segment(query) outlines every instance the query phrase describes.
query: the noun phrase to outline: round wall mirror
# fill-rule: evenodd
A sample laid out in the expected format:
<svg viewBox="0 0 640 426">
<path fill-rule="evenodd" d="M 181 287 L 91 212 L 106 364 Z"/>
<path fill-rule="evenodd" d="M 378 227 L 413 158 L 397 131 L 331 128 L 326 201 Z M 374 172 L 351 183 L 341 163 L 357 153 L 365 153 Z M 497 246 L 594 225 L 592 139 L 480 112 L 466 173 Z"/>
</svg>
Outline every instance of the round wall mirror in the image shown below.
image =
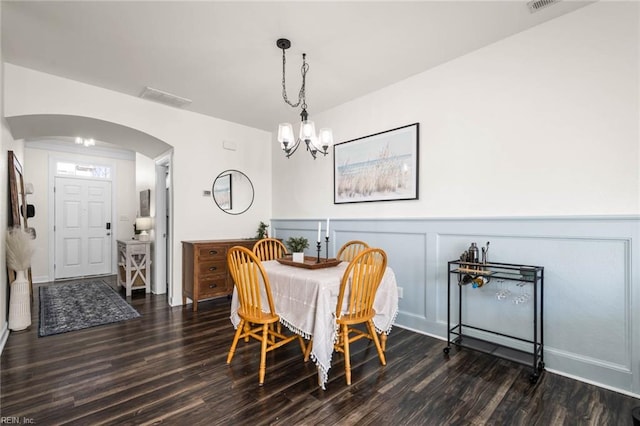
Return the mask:
<svg viewBox="0 0 640 426">
<path fill-rule="evenodd" d="M 226 213 L 235 215 L 240 214 L 248 210 L 252 205 L 254 198 L 254 189 L 251 180 L 243 173 L 237 170 L 225 170 L 217 176 L 212 187 L 212 196 L 218 207 Z"/>
</svg>

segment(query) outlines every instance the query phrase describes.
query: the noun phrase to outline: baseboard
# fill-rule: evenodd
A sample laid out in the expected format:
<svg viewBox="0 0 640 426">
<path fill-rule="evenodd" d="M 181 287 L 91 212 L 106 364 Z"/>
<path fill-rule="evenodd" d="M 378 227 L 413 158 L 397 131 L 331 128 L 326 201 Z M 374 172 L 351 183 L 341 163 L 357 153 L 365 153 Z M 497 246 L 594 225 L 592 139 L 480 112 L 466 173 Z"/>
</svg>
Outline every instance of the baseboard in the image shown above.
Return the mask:
<svg viewBox="0 0 640 426">
<path fill-rule="evenodd" d="M 577 376 L 553 369 L 545 368 L 547 372 L 555 374 L 572 379 L 578 381 L 589 384 L 619 393 L 631 397 L 640 399 L 640 394 L 625 390 L 595 381 L 587 379 L 583 377 Z"/>
<path fill-rule="evenodd" d="M 169 299 L 170 303 L 169 302 L 170 306 L 174 307 L 179 306 L 183 306 L 182 299 L 181 297 L 173 297 Z M 187 304 L 191 303 L 191 301 L 190 299 L 186 299 L 188 300 Z"/>
<path fill-rule="evenodd" d="M 446 342 L 446 338 L 443 337 L 436 334 L 426 332 L 422 330 L 417 329 L 403 325 L 398 324 L 394 323 L 393 326 L 395 328 L 400 328 L 420 334 L 424 335 Z"/>
<path fill-rule="evenodd" d="M 32 276 L 32 282 L 35 283 L 44 283 L 52 281 L 48 275 L 44 275 L 46 276 Z"/>
<path fill-rule="evenodd" d="M 5 345 L 8 339 L 9 334 L 8 323 L 5 322 L 2 331 L 0 335 L 0 354 L 2 354 Z"/>
</svg>

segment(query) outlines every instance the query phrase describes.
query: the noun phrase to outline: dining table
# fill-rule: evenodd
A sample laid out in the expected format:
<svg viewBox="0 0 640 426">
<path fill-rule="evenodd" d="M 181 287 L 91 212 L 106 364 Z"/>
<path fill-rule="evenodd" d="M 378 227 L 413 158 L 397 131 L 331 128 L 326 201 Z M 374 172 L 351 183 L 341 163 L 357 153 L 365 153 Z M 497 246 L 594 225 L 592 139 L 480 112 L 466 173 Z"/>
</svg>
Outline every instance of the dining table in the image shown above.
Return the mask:
<svg viewBox="0 0 640 426">
<path fill-rule="evenodd" d="M 276 260 L 261 262 L 268 277 L 276 312 L 280 318 L 280 323 L 293 332 L 308 340 L 313 339 L 310 356 L 317 366 L 319 385 L 324 389 L 327 382 L 333 353 L 338 331 L 336 320 L 336 307 L 342 278 L 349 262 L 340 262 L 334 266 L 321 268 L 308 268 L 282 264 Z M 373 320 L 376 330 L 385 339 L 390 332 L 398 311 L 398 290 L 395 275 L 391 268 L 387 267 L 377 291 L 374 306 L 376 314 Z M 236 288 L 234 287 L 231 305 L 230 320 L 235 328 L 240 324 L 240 318 L 237 313 L 239 304 Z M 263 300 L 267 300 L 264 293 Z M 263 303 L 267 308 L 269 304 Z"/>
</svg>

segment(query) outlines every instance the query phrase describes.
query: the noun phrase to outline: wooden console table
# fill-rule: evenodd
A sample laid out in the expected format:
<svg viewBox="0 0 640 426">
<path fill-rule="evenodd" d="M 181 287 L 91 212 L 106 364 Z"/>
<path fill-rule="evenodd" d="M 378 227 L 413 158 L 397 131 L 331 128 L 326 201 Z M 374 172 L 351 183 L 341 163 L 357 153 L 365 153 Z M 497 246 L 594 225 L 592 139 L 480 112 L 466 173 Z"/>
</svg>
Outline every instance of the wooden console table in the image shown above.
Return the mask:
<svg viewBox="0 0 640 426">
<path fill-rule="evenodd" d="M 126 296 L 130 298 L 132 290 L 141 289 L 145 289 L 146 293 L 150 292 L 151 275 L 150 266 L 151 262 L 150 241 L 128 240 L 118 240 L 118 283 L 126 288 Z"/>
</svg>

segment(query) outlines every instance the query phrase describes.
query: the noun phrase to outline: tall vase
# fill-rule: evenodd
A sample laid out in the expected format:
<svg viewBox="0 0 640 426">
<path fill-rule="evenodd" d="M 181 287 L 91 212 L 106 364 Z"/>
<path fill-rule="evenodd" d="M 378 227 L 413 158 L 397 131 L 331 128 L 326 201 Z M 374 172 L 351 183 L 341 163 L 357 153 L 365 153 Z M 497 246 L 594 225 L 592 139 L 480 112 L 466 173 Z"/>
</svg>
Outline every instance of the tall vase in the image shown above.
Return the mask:
<svg viewBox="0 0 640 426">
<path fill-rule="evenodd" d="M 29 282 L 26 275 L 26 271 L 20 270 L 22 271 L 16 271 L 16 278 L 10 285 L 11 290 L 10 297 L 8 325 L 10 330 L 15 331 L 23 330 L 31 325 L 31 300 L 30 295 Z"/>
</svg>

